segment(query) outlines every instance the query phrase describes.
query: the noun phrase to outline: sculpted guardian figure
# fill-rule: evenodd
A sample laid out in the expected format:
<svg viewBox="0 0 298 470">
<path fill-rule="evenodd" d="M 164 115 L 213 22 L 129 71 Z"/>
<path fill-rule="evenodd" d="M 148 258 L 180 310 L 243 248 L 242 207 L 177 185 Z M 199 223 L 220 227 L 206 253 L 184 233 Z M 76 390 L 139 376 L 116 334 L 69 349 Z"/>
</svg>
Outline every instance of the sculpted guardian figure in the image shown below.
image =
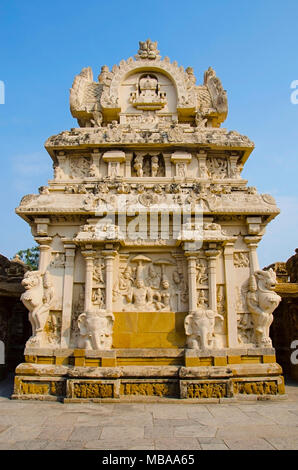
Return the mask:
<svg viewBox="0 0 298 470">
<path fill-rule="evenodd" d="M 254 325 L 256 341 L 256 345 L 259 347 L 272 347 L 272 342 L 269 336 L 269 329 L 273 319 L 272 313 L 280 303 L 281 297 L 273 291 L 276 284 L 276 273 L 270 268 L 268 271 L 258 270 L 251 277 L 249 283 L 249 290 L 247 294 L 247 305 L 252 317 Z"/>
<path fill-rule="evenodd" d="M 21 300 L 25 306 L 29 311 L 29 318 L 32 328 L 32 337 L 28 340 L 31 345 L 41 345 L 42 339 L 42 335 L 49 313 L 52 303 L 53 303 L 54 291 L 48 271 L 43 274 L 39 271 L 28 271 L 25 275 L 22 284 L 26 291 L 21 295 Z"/>
</svg>

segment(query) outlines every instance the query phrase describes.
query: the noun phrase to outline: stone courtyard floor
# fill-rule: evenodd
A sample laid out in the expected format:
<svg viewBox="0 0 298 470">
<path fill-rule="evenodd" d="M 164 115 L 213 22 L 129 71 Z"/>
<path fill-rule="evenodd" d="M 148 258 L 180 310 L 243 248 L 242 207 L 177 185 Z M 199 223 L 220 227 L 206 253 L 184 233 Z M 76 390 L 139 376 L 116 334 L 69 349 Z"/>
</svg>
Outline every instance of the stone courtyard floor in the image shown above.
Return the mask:
<svg viewBox="0 0 298 470">
<path fill-rule="evenodd" d="M 91 449 L 104 450 L 277 450 L 298 450 L 298 383 L 290 382 L 286 384 L 287 400 L 198 404 L 144 403 L 66 404 L 54 402 L 21 401 L 9 399 L 12 389 L 13 377 L 11 376 L 0 382 L 0 450 L 31 449 L 60 450 L 64 449 L 75 450 Z"/>
</svg>

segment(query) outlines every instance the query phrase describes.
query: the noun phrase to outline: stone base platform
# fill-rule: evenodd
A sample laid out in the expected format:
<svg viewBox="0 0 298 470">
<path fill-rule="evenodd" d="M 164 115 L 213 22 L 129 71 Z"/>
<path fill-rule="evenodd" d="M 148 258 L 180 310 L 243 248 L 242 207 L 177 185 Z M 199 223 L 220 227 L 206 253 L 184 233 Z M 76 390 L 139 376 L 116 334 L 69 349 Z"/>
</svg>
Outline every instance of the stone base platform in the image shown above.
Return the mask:
<svg viewBox="0 0 298 470">
<path fill-rule="evenodd" d="M 19 365 L 16 370 L 13 399 L 25 399 L 54 400 L 68 402 L 103 401 L 158 401 L 168 399 L 180 399 L 198 402 L 241 399 L 270 399 L 280 397 L 285 393 L 281 367 L 275 361 L 274 349 L 241 349 L 243 348 L 199 351 L 184 349 L 146 349 L 97 351 L 75 350 L 26 350 L 25 355 L 26 362 Z"/>
</svg>

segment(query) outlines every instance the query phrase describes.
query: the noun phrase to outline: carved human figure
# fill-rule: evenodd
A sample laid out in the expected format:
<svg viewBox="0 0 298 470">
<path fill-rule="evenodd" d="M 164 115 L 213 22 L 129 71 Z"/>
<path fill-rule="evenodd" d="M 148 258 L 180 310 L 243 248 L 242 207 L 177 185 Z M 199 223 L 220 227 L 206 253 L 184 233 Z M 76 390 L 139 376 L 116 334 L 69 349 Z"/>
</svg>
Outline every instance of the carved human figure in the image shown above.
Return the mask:
<svg viewBox="0 0 298 470">
<path fill-rule="evenodd" d="M 133 304 L 133 308 L 136 310 L 144 311 L 145 310 L 152 306 L 152 294 L 151 289 L 147 287 L 144 285 L 144 281 L 141 279 L 137 279 L 135 285 L 132 289 L 130 293 L 126 295 L 126 297 L 127 301 Z"/>
<path fill-rule="evenodd" d="M 279 304 L 281 300 L 280 296 L 273 291 L 276 285 L 276 274 L 271 267 L 268 271 L 258 270 L 250 277 L 249 284 L 249 290 L 246 297 L 248 309 L 252 316 L 255 331 L 256 345 L 262 347 L 272 347 L 272 342 L 269 336 L 269 329 L 273 319 L 272 313 Z"/>
<path fill-rule="evenodd" d="M 159 167 L 159 161 L 158 156 L 153 156 L 152 159 L 151 165 L 151 169 L 152 177 L 156 177 L 158 173 Z"/>
<path fill-rule="evenodd" d="M 34 344 L 39 345 L 42 340 L 42 334 L 49 314 L 50 308 L 53 302 L 54 291 L 49 273 L 47 272 L 43 274 L 39 271 L 28 271 L 25 275 L 22 284 L 26 291 L 21 296 L 21 300 L 29 311 L 29 318 L 32 328 L 32 335 L 28 342 L 32 345 Z"/>
<path fill-rule="evenodd" d="M 98 305 L 100 309 L 104 307 L 104 296 L 103 289 L 100 287 L 96 287 L 98 288 L 94 289 L 92 297 L 92 301 L 94 305 Z"/>
<path fill-rule="evenodd" d="M 186 176 L 186 167 L 185 163 L 178 163 L 177 166 L 177 176 L 183 178 L 187 177 Z"/>
<path fill-rule="evenodd" d="M 78 319 L 79 336 L 78 341 L 78 347 L 84 349 L 91 349 L 95 350 L 100 349 L 110 349 L 112 346 L 112 331 L 115 318 L 112 312 L 108 312 L 105 310 L 100 310 L 96 312 L 85 312 L 80 315 Z"/>
<path fill-rule="evenodd" d="M 118 176 L 118 172 L 119 166 L 118 162 L 110 162 L 110 174 L 111 178 L 116 178 Z"/>
<path fill-rule="evenodd" d="M 198 262 L 196 265 L 197 272 L 196 279 L 197 285 L 203 285 L 207 283 L 208 282 L 208 278 L 207 269 L 206 265 L 201 262 Z"/>
<path fill-rule="evenodd" d="M 192 349 L 208 349 L 214 347 L 215 335 L 214 336 L 215 319 L 218 318 L 224 320 L 223 316 L 212 310 L 206 308 L 202 300 L 198 306 L 198 310 L 191 312 L 185 318 L 184 325 L 187 338 L 186 342 L 187 348 Z"/>
<path fill-rule="evenodd" d="M 153 301 L 158 311 L 159 310 L 170 310 L 170 298 L 171 296 L 169 288 L 170 286 L 169 282 L 167 279 L 163 279 L 161 283 L 161 289 L 160 291 L 153 294 Z"/>
<path fill-rule="evenodd" d="M 105 265 L 98 260 L 96 264 L 95 265 L 93 273 L 93 280 L 97 283 L 103 284 L 104 282 L 103 274 L 102 270 L 104 269 Z"/>
<path fill-rule="evenodd" d="M 160 282 L 161 278 L 157 271 L 154 268 L 152 264 L 149 264 L 148 271 L 148 277 L 147 275 L 146 281 L 147 285 L 154 289 L 156 289 L 160 286 Z"/>
<path fill-rule="evenodd" d="M 97 177 L 99 172 L 98 173 L 98 169 L 95 163 L 92 163 L 90 166 L 89 172 L 89 176 L 92 177 Z"/>
<path fill-rule="evenodd" d="M 143 177 L 143 157 L 141 156 L 136 156 L 134 163 L 134 169 L 136 172 L 138 177 Z"/>
<path fill-rule="evenodd" d="M 65 178 L 66 176 L 63 169 L 57 164 L 53 164 L 54 174 L 54 179 L 57 180 L 61 180 Z"/>
<path fill-rule="evenodd" d="M 132 274 L 132 270 L 131 266 L 127 266 L 122 274 L 120 275 L 119 280 L 119 287 L 120 295 L 122 295 L 126 300 L 131 298 L 132 290 L 134 279 Z"/>
</svg>

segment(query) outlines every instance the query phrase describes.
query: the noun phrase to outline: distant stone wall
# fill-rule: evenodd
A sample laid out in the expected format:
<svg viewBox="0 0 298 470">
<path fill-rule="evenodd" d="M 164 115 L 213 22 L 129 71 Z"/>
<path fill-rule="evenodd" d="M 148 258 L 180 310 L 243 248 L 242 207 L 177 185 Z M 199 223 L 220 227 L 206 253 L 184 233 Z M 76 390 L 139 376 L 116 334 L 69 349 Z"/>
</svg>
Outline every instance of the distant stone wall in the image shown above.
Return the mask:
<svg viewBox="0 0 298 470">
<path fill-rule="evenodd" d="M 4 342 L 5 350 L 5 366 L 1 365 L 0 378 L 4 376 L 7 371 L 14 370 L 17 364 L 22 360 L 23 356 L 24 346 L 26 341 L 30 335 L 30 324 L 28 320 L 28 312 L 19 299 L 24 289 L 20 283 L 25 273 L 29 268 L 17 258 L 11 261 L 2 255 L 0 255 L 0 341 Z"/>
<path fill-rule="evenodd" d="M 285 376 L 298 381 L 298 364 L 293 364 L 293 353 L 296 348 L 291 348 L 293 341 L 298 340 L 298 279 L 297 275 L 298 269 L 298 251 L 296 248 L 296 254 L 291 257 L 287 262 L 277 262 L 264 269 L 272 268 L 276 273 L 278 283 L 277 284 L 275 290 L 282 298 L 281 302 L 274 312 L 274 320 L 270 329 L 270 335 L 273 345 L 276 350 L 276 355 L 277 361 L 282 367 Z"/>
</svg>

